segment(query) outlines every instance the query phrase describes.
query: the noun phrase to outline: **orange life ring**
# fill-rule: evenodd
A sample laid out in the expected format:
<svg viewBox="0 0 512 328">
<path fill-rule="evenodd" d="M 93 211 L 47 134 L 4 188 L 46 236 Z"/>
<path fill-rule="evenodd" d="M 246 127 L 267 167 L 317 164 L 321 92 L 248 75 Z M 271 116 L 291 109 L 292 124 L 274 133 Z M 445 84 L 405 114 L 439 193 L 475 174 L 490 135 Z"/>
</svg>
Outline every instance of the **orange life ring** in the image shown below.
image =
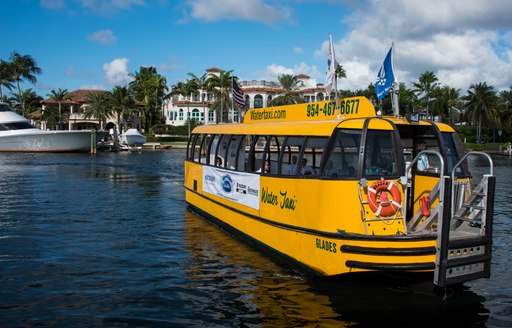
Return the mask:
<svg viewBox="0 0 512 328">
<path fill-rule="evenodd" d="M 393 182 L 388 180 L 380 180 L 368 188 L 368 199 L 369 205 L 373 212 L 378 216 L 389 216 L 393 215 L 402 207 L 401 202 L 401 195 L 398 188 Z M 387 196 L 388 191 L 392 197 L 391 201 Z"/>
</svg>

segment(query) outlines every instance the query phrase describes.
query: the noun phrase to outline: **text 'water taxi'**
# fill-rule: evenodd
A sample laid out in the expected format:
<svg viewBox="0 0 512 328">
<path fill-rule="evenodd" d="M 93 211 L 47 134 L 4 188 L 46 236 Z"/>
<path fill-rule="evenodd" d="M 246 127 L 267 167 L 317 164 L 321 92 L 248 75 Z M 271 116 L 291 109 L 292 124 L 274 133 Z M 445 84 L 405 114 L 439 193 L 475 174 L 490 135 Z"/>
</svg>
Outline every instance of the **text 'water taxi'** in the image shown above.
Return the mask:
<svg viewBox="0 0 512 328">
<path fill-rule="evenodd" d="M 409 117 L 378 117 L 371 103 L 364 96 L 330 101 L 249 110 L 245 116 L 244 123 L 201 126 L 195 128 L 189 141 L 185 163 L 186 202 L 192 210 L 247 241 L 299 266 L 320 275 L 337 275 L 354 272 L 373 271 L 402 271 L 433 272 L 434 285 L 442 287 L 490 276 L 494 187 L 493 163 L 489 156 L 480 152 L 467 152 L 455 131 L 446 124 L 414 120 Z M 469 172 L 468 161 L 471 157 L 485 164 L 485 172 Z"/>
</svg>

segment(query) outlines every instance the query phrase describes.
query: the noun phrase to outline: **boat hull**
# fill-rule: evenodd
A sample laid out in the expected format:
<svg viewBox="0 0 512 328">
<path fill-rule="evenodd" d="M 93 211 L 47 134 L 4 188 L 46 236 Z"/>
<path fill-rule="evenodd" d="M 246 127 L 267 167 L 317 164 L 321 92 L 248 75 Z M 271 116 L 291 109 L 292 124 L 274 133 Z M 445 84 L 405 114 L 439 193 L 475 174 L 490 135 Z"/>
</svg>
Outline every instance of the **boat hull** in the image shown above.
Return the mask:
<svg viewBox="0 0 512 328">
<path fill-rule="evenodd" d="M 86 130 L 74 131 L 40 131 L 33 129 L 35 130 L 27 133 L 20 134 L 0 135 L 0 152 L 89 152 L 91 148 L 91 131 Z"/>
<path fill-rule="evenodd" d="M 148 139 L 137 131 L 139 130 L 134 129 L 130 129 L 125 132 L 125 133 L 121 135 L 121 143 L 124 145 L 132 147 L 133 146 L 142 146 L 147 140 Z"/>
<path fill-rule="evenodd" d="M 125 135 L 123 139 L 123 143 L 130 146 L 138 146 L 142 145 L 146 142 L 147 138 L 141 135 Z"/>
<path fill-rule="evenodd" d="M 186 200 L 189 208 L 201 216 L 281 261 L 305 273 L 317 275 L 331 276 L 355 272 L 382 271 L 433 272 L 435 265 L 435 247 L 436 235 L 410 236 L 402 235 L 378 236 L 320 231 L 304 227 L 282 224 L 277 221 L 251 214 L 233 206 L 226 202 L 206 194 L 201 194 L 194 190 L 186 189 Z"/>
</svg>

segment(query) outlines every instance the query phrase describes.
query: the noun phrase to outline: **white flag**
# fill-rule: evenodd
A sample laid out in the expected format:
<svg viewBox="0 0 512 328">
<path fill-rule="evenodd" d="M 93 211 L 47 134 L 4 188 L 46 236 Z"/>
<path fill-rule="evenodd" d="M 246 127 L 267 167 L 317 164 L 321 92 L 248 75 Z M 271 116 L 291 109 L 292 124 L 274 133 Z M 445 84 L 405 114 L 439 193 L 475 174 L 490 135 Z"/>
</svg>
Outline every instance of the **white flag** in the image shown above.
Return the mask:
<svg viewBox="0 0 512 328">
<path fill-rule="evenodd" d="M 336 76 L 336 68 L 337 64 L 335 58 L 335 54 L 332 39 L 332 35 L 330 35 L 329 49 L 328 66 L 328 71 L 326 77 L 326 82 L 325 87 L 328 97 L 330 94 L 332 89 L 335 84 Z"/>
</svg>

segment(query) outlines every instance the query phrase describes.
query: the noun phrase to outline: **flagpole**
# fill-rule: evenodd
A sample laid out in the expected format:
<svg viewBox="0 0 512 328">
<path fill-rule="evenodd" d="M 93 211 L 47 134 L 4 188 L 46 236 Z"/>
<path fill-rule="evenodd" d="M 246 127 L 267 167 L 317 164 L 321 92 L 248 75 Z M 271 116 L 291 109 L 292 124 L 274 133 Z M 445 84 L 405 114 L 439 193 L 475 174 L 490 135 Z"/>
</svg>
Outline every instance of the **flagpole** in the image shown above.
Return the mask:
<svg viewBox="0 0 512 328">
<path fill-rule="evenodd" d="M 231 112 L 232 122 L 233 122 L 234 106 L 233 108 L 234 104 L 233 90 L 234 82 L 234 78 L 232 75 L 232 88 L 231 93 L 232 97 L 231 102 Z"/>
<path fill-rule="evenodd" d="M 334 109 L 336 113 L 338 103 L 338 99 L 337 84 L 337 79 L 336 68 L 337 68 L 335 64 L 335 74 L 334 72 L 335 76 L 334 84 L 335 96 L 335 107 Z"/>
<path fill-rule="evenodd" d="M 395 74 L 394 73 L 393 92 L 391 93 L 392 105 L 393 110 L 396 117 L 400 116 L 398 97 L 398 95 L 399 87 L 397 79 Z M 393 72 L 396 72 L 395 66 L 394 51 L 394 43 L 393 41 L 391 46 L 392 50 L 392 62 Z"/>
<path fill-rule="evenodd" d="M 335 112 L 337 109 L 338 102 L 337 81 L 337 76 L 336 72 L 337 64 L 335 56 L 335 52 L 332 40 L 332 34 L 330 34 L 329 39 L 329 48 L 328 69 L 326 83 L 327 99 L 331 101 L 330 96 L 333 86 L 334 86 L 335 96 Z"/>
</svg>

